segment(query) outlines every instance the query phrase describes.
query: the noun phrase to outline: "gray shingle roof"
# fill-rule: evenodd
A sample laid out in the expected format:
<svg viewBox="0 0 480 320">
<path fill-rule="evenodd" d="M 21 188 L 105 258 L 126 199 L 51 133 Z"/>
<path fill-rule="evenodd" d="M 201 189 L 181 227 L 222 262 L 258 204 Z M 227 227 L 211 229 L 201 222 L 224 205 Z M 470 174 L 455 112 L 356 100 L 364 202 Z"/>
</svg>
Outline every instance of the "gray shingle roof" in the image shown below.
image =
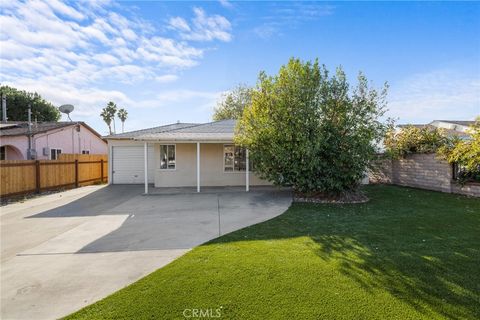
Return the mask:
<svg viewBox="0 0 480 320">
<path fill-rule="evenodd" d="M 222 121 L 217 121 L 178 129 L 155 133 L 148 133 L 137 136 L 134 140 L 167 141 L 232 141 L 233 139 L 236 122 L 235 120 L 220 120 Z"/>
<path fill-rule="evenodd" d="M 140 136 L 148 134 L 155 134 L 173 130 L 175 130 L 195 126 L 200 125 L 193 123 L 176 123 L 172 124 L 164 125 L 151 128 L 144 129 L 117 134 L 108 135 L 103 138 L 107 139 L 134 139 Z"/>
<path fill-rule="evenodd" d="M 100 137 L 100 135 L 94 130 L 83 122 L 76 122 L 65 121 L 61 122 L 32 122 L 32 134 L 37 134 L 70 126 L 80 124 L 84 126 Z M 28 122 L 24 121 L 15 122 L 11 121 L 13 122 L 8 122 L 0 127 L 0 136 L 20 136 L 28 134 Z"/>
</svg>

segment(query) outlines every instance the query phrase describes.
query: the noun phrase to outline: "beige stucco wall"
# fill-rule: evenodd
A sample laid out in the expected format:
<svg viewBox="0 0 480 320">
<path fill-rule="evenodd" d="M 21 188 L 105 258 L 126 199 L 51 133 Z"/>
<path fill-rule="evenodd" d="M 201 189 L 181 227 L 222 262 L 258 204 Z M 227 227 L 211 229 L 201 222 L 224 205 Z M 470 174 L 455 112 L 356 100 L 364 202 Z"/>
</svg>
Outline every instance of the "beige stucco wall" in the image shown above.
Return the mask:
<svg viewBox="0 0 480 320">
<path fill-rule="evenodd" d="M 178 143 L 176 146 L 176 170 L 160 170 L 160 149 L 159 144 L 155 144 L 154 148 L 155 158 L 155 187 L 176 187 L 197 186 L 196 175 L 196 144 L 192 143 Z M 224 172 L 223 161 L 223 144 L 203 143 L 200 148 L 200 178 L 201 186 L 244 186 L 246 182 L 246 172 Z M 271 183 L 260 179 L 250 172 L 250 185 L 271 185 Z"/>
</svg>

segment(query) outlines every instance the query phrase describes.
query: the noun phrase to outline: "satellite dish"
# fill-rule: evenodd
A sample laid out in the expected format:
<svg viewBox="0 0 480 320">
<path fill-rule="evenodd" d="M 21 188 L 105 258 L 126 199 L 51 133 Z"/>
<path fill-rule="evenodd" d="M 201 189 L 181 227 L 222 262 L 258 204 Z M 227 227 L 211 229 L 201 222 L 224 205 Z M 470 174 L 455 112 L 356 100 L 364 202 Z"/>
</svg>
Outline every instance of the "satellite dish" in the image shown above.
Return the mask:
<svg viewBox="0 0 480 320">
<path fill-rule="evenodd" d="M 62 105 L 59 107 L 59 111 L 63 113 L 67 114 L 68 119 L 71 121 L 72 121 L 69 115 L 74 109 L 74 106 L 70 104 L 64 104 L 66 105 Z"/>
</svg>

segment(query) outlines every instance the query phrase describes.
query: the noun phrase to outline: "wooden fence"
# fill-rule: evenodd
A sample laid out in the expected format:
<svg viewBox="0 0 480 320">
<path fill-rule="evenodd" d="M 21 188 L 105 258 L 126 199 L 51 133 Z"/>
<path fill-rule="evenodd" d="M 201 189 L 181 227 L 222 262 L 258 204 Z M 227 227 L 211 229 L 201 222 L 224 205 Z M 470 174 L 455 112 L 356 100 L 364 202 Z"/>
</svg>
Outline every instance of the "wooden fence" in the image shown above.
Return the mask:
<svg viewBox="0 0 480 320">
<path fill-rule="evenodd" d="M 43 191 L 61 189 L 74 188 L 91 184 L 108 182 L 108 156 L 106 155 L 61 154 L 58 160 L 4 160 L 0 161 L 0 197 L 7 197 L 31 193 L 39 193 Z"/>
</svg>

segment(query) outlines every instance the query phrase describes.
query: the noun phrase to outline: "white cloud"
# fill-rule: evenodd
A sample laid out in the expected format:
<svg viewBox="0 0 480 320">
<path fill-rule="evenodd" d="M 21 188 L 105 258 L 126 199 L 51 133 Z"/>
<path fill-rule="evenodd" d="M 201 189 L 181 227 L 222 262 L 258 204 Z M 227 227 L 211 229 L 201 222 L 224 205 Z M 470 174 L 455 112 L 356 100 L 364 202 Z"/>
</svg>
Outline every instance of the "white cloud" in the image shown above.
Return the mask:
<svg viewBox="0 0 480 320">
<path fill-rule="evenodd" d="M 143 101 L 134 101 L 121 91 L 122 84 L 141 86 L 143 82 L 154 83 L 159 85 L 176 81 L 180 70 L 193 67 L 203 58 L 205 49 L 191 44 L 193 40 L 211 41 L 215 40 L 228 41 L 231 37 L 227 30 L 231 29 L 230 23 L 225 18 L 215 15 L 209 16 L 201 9 L 195 9 L 195 16 L 190 27 L 185 19 L 178 17 L 170 19 L 169 27 L 183 33 L 180 40 L 164 34 L 149 23 L 136 17 L 131 11 L 121 9 L 121 5 L 107 1 L 92 1 L 62 2 L 58 0 L 29 0 L 25 1 L 2 1 L 0 17 L 0 64 L 2 68 L 0 75 L 0 82 L 22 89 L 37 92 L 55 104 L 71 103 L 76 105 L 76 116 L 96 117 L 107 101 L 112 100 L 126 107 L 147 106 L 153 107 L 159 104 L 159 98 L 143 97 Z M 176 100 L 162 99 L 171 102 Z"/>
<path fill-rule="evenodd" d="M 233 4 L 230 1 L 226 0 L 219 0 L 219 2 L 221 5 L 222 6 L 225 8 L 229 9 L 233 8 Z"/>
<path fill-rule="evenodd" d="M 113 65 L 118 64 L 120 60 L 114 56 L 110 54 L 102 53 L 98 53 L 100 54 L 95 54 L 93 57 L 93 59 L 105 65 Z"/>
<path fill-rule="evenodd" d="M 67 5 L 66 5 L 60 1 L 56 0 L 48 0 L 47 3 L 54 11 L 72 18 L 77 20 L 81 20 L 85 18 L 85 16 L 81 13 L 73 8 Z"/>
<path fill-rule="evenodd" d="M 178 101 L 185 100 L 189 100 L 194 98 L 197 99 L 216 100 L 221 94 L 221 92 L 210 92 L 191 90 L 174 90 L 170 91 L 160 92 L 156 97 L 158 100 L 166 102 Z"/>
<path fill-rule="evenodd" d="M 169 24 L 171 29 L 177 30 L 179 33 L 181 38 L 185 40 L 198 41 L 209 41 L 218 40 L 228 42 L 232 39 L 231 30 L 231 24 L 225 17 L 218 15 L 214 15 L 208 16 L 202 8 L 194 8 L 194 17 L 189 24 L 182 18 L 177 17 L 170 19 Z"/>
<path fill-rule="evenodd" d="M 169 108 L 175 105 L 183 105 L 188 104 L 191 111 L 199 112 L 200 111 L 209 114 L 213 109 L 219 99 L 221 99 L 223 92 L 209 91 L 204 91 L 185 89 L 178 89 L 176 90 L 168 90 L 162 91 L 154 95 L 153 98 L 136 101 L 136 106 L 139 108 L 151 109 L 149 108 Z"/>
<path fill-rule="evenodd" d="M 186 20 L 180 17 L 173 17 L 175 18 L 171 18 L 169 22 L 170 26 L 174 29 L 176 29 L 183 32 L 188 32 L 191 30 Z"/>
<path fill-rule="evenodd" d="M 97 8 L 98 12 L 90 12 L 90 17 L 85 16 L 73 7 L 55 0 L 45 3 L 33 0 L 25 3 L 16 2 L 1 14 L 0 21 L 2 28 L 0 35 L 0 40 L 6 49 L 1 51 L 1 58 L 10 60 L 17 59 L 16 63 L 20 65 L 26 62 L 31 65 L 45 62 L 41 58 L 49 58 L 49 48 L 59 52 L 69 51 L 83 54 L 83 61 L 94 65 L 101 64 L 134 64 L 146 70 L 146 74 L 155 72 L 165 68 L 185 68 L 194 66 L 203 55 L 203 49 L 194 47 L 183 41 L 179 42 L 171 38 L 161 37 L 145 32 L 152 28 L 144 21 L 129 19 L 117 13 Z M 69 67 L 77 68 L 76 62 Z M 35 66 L 38 72 L 41 66 Z M 176 23 L 177 27 L 181 28 L 180 24 Z M 85 20 L 79 23 L 78 19 Z"/>
<path fill-rule="evenodd" d="M 274 2 L 270 4 L 270 9 L 271 15 L 267 15 L 262 18 L 262 23 L 253 28 L 253 32 L 259 37 L 265 39 L 275 36 L 281 36 L 284 28 L 292 29 L 302 24 L 319 19 L 322 17 L 331 15 L 334 13 L 335 7 L 334 6 L 312 2 Z"/>
<path fill-rule="evenodd" d="M 178 76 L 173 74 L 168 74 L 164 75 L 156 76 L 155 80 L 160 83 L 164 83 L 173 82 L 177 80 L 178 78 Z"/>
<path fill-rule="evenodd" d="M 280 35 L 280 33 L 276 25 L 269 24 L 265 24 L 254 28 L 254 33 L 259 37 L 265 39 L 271 38 L 274 35 Z"/>
<path fill-rule="evenodd" d="M 29 49 L 32 49 L 28 46 L 24 45 L 12 40 L 13 39 L 8 39 L 6 40 L 0 40 L 1 56 L 6 59 L 24 58 L 33 57 L 35 54 L 35 52 Z"/>
<path fill-rule="evenodd" d="M 75 117 L 81 117 L 98 116 L 101 110 L 105 105 L 107 101 L 114 101 L 119 105 L 132 105 L 133 101 L 120 91 L 114 90 L 104 90 L 93 88 L 84 88 L 80 89 L 69 84 L 56 84 L 54 87 L 47 83 L 39 83 L 35 81 L 25 80 L 26 81 L 11 83 L 6 81 L 4 84 L 14 86 L 22 90 L 41 92 L 44 97 L 51 101 L 64 101 L 75 105 Z M 81 106 L 81 108 L 77 108 L 77 106 Z"/>
<path fill-rule="evenodd" d="M 458 119 L 469 120 L 480 114 L 480 79 L 478 75 L 473 74 L 457 70 L 437 70 L 431 72 L 413 75 L 397 83 L 392 83 L 389 98 L 389 114 L 390 116 L 399 118 L 399 123 L 424 122 L 429 122 L 435 119 Z"/>
</svg>

